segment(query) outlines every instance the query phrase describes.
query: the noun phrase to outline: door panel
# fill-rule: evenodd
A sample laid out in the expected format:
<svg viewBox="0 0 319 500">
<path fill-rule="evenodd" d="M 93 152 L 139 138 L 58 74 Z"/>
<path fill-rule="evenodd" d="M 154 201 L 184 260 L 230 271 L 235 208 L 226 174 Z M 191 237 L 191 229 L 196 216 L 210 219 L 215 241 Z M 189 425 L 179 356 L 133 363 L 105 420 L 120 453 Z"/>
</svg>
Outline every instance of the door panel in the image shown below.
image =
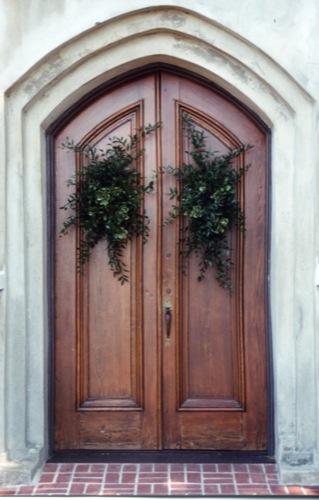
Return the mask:
<svg viewBox="0 0 319 500">
<path fill-rule="evenodd" d="M 171 346 L 165 350 L 163 357 L 164 371 L 164 448 L 186 448 L 248 450 L 262 450 L 266 448 L 266 430 L 267 398 L 265 361 L 266 356 L 264 312 L 265 254 L 265 191 L 266 179 L 264 135 L 247 116 L 222 96 L 185 79 L 166 74 L 162 79 L 163 123 L 175 124 L 174 131 L 163 128 L 163 144 L 173 137 L 175 158 L 165 156 L 163 164 L 174 164 L 187 161 L 180 117 L 186 112 L 204 132 L 212 149 L 224 153 L 228 147 L 233 148 L 250 143 L 256 146 L 238 161 L 237 167 L 243 166 L 244 161 L 253 164 L 241 186 L 239 196 L 247 218 L 247 234 L 245 239 L 235 231 L 230 235 L 233 260 L 235 264 L 232 278 L 234 285 L 234 294 L 230 297 L 217 285 L 210 270 L 202 282 L 197 281 L 198 268 L 195 257 L 190 262 L 187 276 L 182 276 L 179 270 L 178 245 L 178 228 L 171 227 L 169 237 L 165 228 L 163 234 L 164 257 L 163 274 L 164 285 L 163 294 L 165 298 L 169 289 L 174 298 L 175 328 Z M 174 187 L 174 179 L 168 178 L 163 192 L 168 192 L 170 187 Z M 174 263 L 167 265 L 168 254 Z"/>
<path fill-rule="evenodd" d="M 267 441 L 266 317 L 265 313 L 266 181 L 266 134 L 241 109 L 218 92 L 179 75 L 163 71 L 140 77 L 109 91 L 82 110 L 60 129 L 55 138 L 56 244 L 55 280 L 56 330 L 56 362 L 55 449 L 189 449 L 266 450 Z M 66 181 L 79 166 L 79 159 L 57 147 L 68 136 L 79 142 L 105 147 L 110 136 L 127 136 L 137 128 L 161 120 L 163 124 L 160 130 L 145 139 L 146 154 L 138 166 L 148 180 L 163 165 L 175 165 L 188 160 L 186 152 L 189 147 L 182 128 L 182 117 L 186 113 L 192 117 L 196 125 L 204 129 L 209 145 L 220 152 L 250 143 L 255 147 L 238 160 L 237 167 L 253 164 L 240 185 L 239 199 L 245 212 L 247 229 L 245 239 L 236 230 L 229 235 L 232 249 L 234 291 L 231 297 L 216 284 L 213 271 L 208 271 L 203 281 L 197 282 L 198 268 L 196 258 L 190 260 L 186 276 L 180 272 L 179 223 L 162 226 L 172 203 L 167 195 L 169 188 L 175 186 L 176 179 L 168 174 L 158 175 L 155 192 L 145 197 L 145 209 L 150 219 L 150 238 L 145 246 L 138 238 L 129 244 L 124 257 L 130 271 L 130 282 L 122 287 L 108 269 L 108 260 L 103 242 L 95 248 L 83 276 L 77 275 L 75 256 L 79 235 L 75 230 L 66 237 L 57 237 L 66 213 L 59 210 L 68 197 Z M 166 313 L 167 306 L 171 312 L 170 325 Z"/>
<path fill-rule="evenodd" d="M 93 251 L 82 277 L 76 271 L 75 254 L 80 235 L 73 229 L 66 237 L 58 238 L 64 215 L 58 208 L 65 203 L 68 194 L 65 182 L 74 172 L 80 159 L 57 147 L 67 136 L 82 144 L 88 143 L 104 149 L 112 136 L 127 136 L 146 123 L 156 123 L 154 101 L 155 79 L 146 77 L 139 85 L 126 85 L 125 90 L 118 88 L 97 100 L 66 125 L 56 137 L 56 232 L 56 445 L 57 449 L 118 449 L 154 449 L 158 447 L 157 377 L 151 373 L 157 365 L 157 354 L 154 348 L 157 341 L 156 316 L 156 284 L 153 279 L 153 270 L 156 266 L 156 237 L 150 240 L 147 248 L 151 256 L 144 256 L 145 247 L 138 239 L 129 244 L 123 258 L 130 271 L 130 283 L 123 286 L 114 278 L 108 267 L 108 260 L 104 242 L 99 243 Z M 143 174 L 151 176 L 156 162 L 155 141 L 147 146 L 145 165 L 149 165 L 150 172 L 145 172 L 142 160 L 138 167 Z M 150 230 L 154 235 L 157 225 L 157 209 L 152 206 L 157 195 L 149 195 L 151 206 L 145 206 L 150 217 Z M 145 384 L 146 377 L 151 383 Z"/>
<path fill-rule="evenodd" d="M 141 409 L 143 405 L 143 379 L 141 354 L 142 336 L 141 305 L 142 301 L 141 290 L 143 271 L 141 264 L 142 247 L 140 240 L 128 244 L 124 259 L 128 266 L 131 278 L 129 285 L 125 287 L 112 286 L 113 278 L 108 266 L 108 259 L 105 249 L 105 243 L 100 243 L 93 253 L 83 277 L 78 277 L 79 302 L 77 316 L 80 322 L 78 326 L 79 364 L 78 370 L 79 376 L 79 408 L 113 408 L 126 408 Z M 98 147 L 104 147 L 112 136 L 125 137 L 134 133 L 141 119 L 140 114 L 141 103 L 135 109 L 114 117 L 103 128 L 99 127 L 98 138 L 96 132 L 85 138 L 85 142 Z M 115 332 L 121 332 L 120 336 Z"/>
</svg>

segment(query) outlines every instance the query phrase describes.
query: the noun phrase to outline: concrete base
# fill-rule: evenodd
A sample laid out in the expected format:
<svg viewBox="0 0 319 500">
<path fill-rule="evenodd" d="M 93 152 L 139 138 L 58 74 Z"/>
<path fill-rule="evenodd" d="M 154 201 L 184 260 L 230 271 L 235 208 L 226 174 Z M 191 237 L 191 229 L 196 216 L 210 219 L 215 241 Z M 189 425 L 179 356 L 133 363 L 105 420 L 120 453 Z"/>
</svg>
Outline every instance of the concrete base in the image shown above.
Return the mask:
<svg viewBox="0 0 319 500">
<path fill-rule="evenodd" d="M 279 477 L 281 483 L 287 485 L 292 485 L 309 486 L 313 485 L 317 486 L 319 481 L 318 468 L 313 468 L 308 470 L 306 469 L 295 471 L 293 469 L 289 470 L 286 470 L 281 466 Z"/>
<path fill-rule="evenodd" d="M 283 453 L 282 459 L 279 465 L 279 476 L 281 483 L 289 485 L 319 485 L 319 457 L 317 453 L 311 453 L 296 451 Z"/>
<path fill-rule="evenodd" d="M 34 462 L 21 463 L 8 461 L 0 462 L 0 487 L 3 486 L 7 487 L 10 486 L 15 486 L 23 484 L 28 485 L 32 483 L 32 482 L 38 474 L 41 474 L 41 469 L 39 469 L 39 465 L 41 467 L 38 460 Z"/>
</svg>

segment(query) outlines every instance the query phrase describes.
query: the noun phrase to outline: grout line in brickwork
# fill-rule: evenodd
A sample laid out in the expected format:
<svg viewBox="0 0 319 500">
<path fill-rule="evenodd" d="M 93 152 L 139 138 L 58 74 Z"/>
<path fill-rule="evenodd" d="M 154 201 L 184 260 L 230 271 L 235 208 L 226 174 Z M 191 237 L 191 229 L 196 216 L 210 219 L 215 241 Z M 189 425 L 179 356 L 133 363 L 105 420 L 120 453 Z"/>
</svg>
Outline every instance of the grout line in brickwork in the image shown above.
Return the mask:
<svg viewBox="0 0 319 500">
<path fill-rule="evenodd" d="M 247 470 L 248 468 L 247 472 L 249 480 L 248 484 L 251 485 L 253 483 L 252 479 L 252 475 L 251 475 L 252 473 L 250 468 L 248 465 Z"/>
<path fill-rule="evenodd" d="M 102 486 L 103 490 L 104 490 L 106 482 L 106 479 L 108 471 L 108 466 L 106 463 L 104 466 L 104 470 L 103 477 Z M 101 491 L 102 493 L 102 490 Z"/>
<path fill-rule="evenodd" d="M 119 478 L 118 482 L 119 484 L 123 484 L 123 468 L 124 466 L 125 465 L 121 464 L 119 472 Z"/>
<path fill-rule="evenodd" d="M 201 463 L 200 465 L 200 469 L 201 485 L 201 495 L 205 495 L 204 486 L 205 488 L 204 483 L 203 467 Z"/>
<path fill-rule="evenodd" d="M 266 470 L 263 463 L 262 465 L 261 463 L 263 472 L 265 479 L 265 483 L 269 492 L 270 494 L 271 492 L 271 487 L 269 482 L 268 473 L 267 475 Z"/>
<path fill-rule="evenodd" d="M 237 495 L 239 494 L 237 486 L 237 482 L 235 472 L 234 466 L 235 465 L 231 464 L 231 469 L 233 480 L 234 490 L 235 488 L 235 494 Z"/>
<path fill-rule="evenodd" d="M 57 481 L 57 479 L 60 472 L 61 464 L 56 468 L 56 469 L 52 482 L 54 485 Z"/>
<path fill-rule="evenodd" d="M 135 497 L 138 493 L 138 489 L 139 481 L 138 482 L 139 474 L 139 466 L 140 465 L 136 464 L 135 471 L 135 476 L 134 493 Z"/>
<path fill-rule="evenodd" d="M 66 495 L 70 495 L 70 491 L 72 486 L 75 473 L 75 469 L 76 469 L 75 465 L 74 465 L 72 470 L 70 478 L 69 483 L 67 490 Z"/>
</svg>

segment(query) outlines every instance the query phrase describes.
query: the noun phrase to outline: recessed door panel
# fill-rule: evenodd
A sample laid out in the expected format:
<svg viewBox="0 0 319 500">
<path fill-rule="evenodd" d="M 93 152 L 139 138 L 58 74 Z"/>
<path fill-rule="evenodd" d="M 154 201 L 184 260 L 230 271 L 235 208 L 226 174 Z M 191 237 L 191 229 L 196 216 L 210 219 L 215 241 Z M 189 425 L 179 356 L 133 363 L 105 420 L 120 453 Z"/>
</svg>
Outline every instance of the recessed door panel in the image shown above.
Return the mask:
<svg viewBox="0 0 319 500">
<path fill-rule="evenodd" d="M 128 244 L 123 258 L 131 277 L 128 286 L 118 286 L 108 266 L 108 257 L 106 253 L 106 242 L 100 242 L 93 251 L 83 276 L 78 276 L 78 284 L 79 296 L 77 316 L 79 321 L 77 325 L 78 347 L 78 369 L 79 409 L 127 408 L 143 408 L 143 363 L 142 356 L 143 326 L 141 314 L 143 271 L 141 263 L 143 247 L 138 239 Z M 96 129 L 81 142 L 90 144 L 98 149 L 106 149 L 111 137 L 127 137 L 135 133 L 141 121 L 142 102 L 132 108 L 121 111 Z"/>
</svg>

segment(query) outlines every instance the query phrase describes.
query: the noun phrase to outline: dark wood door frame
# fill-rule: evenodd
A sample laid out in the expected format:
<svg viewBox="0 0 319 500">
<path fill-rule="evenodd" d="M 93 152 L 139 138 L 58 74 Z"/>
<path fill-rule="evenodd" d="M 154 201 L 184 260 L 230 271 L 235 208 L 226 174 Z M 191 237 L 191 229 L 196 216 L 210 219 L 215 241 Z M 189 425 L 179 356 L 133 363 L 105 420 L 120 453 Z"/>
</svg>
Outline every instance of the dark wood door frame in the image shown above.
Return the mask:
<svg viewBox="0 0 319 500">
<path fill-rule="evenodd" d="M 267 374 L 268 396 L 268 447 L 267 452 L 245 452 L 191 451 L 121 452 L 87 452 L 83 451 L 74 453 L 62 452 L 53 454 L 53 415 L 54 385 L 53 369 L 54 365 L 54 334 L 53 325 L 54 303 L 53 289 L 54 267 L 54 258 L 51 244 L 49 244 L 48 277 L 49 320 L 51 333 L 49 350 L 50 354 L 49 371 L 49 378 L 52 382 L 50 387 L 49 422 L 50 453 L 54 460 L 61 460 L 72 461 L 72 457 L 78 461 L 128 461 L 175 461 L 179 462 L 184 461 L 210 462 L 215 461 L 273 461 L 274 447 L 273 414 L 274 416 L 273 397 L 272 351 L 269 305 L 269 292 L 268 283 L 265 283 L 267 300 L 266 308 L 267 318 Z M 53 182 L 52 153 L 53 136 L 62 126 L 68 120 L 82 108 L 102 94 L 122 81 L 132 79 L 139 75 L 146 74 L 155 70 L 163 70 L 182 75 L 194 80 L 220 93 L 234 103 L 255 121 L 262 130 L 267 133 L 268 141 L 268 197 L 267 233 L 270 233 L 269 221 L 270 209 L 270 167 L 269 163 L 270 153 L 270 131 L 257 115 L 247 108 L 235 98 L 210 82 L 191 73 L 166 65 L 151 65 L 129 74 L 123 75 L 94 90 L 69 109 L 56 121 L 50 127 L 47 131 L 47 180 L 48 233 L 48 241 L 51 243 L 54 232 L 54 222 L 52 214 L 52 208 L 54 201 Z M 267 256 L 270 248 L 266 248 Z M 268 275 L 268 268 L 265 274 Z"/>
</svg>

